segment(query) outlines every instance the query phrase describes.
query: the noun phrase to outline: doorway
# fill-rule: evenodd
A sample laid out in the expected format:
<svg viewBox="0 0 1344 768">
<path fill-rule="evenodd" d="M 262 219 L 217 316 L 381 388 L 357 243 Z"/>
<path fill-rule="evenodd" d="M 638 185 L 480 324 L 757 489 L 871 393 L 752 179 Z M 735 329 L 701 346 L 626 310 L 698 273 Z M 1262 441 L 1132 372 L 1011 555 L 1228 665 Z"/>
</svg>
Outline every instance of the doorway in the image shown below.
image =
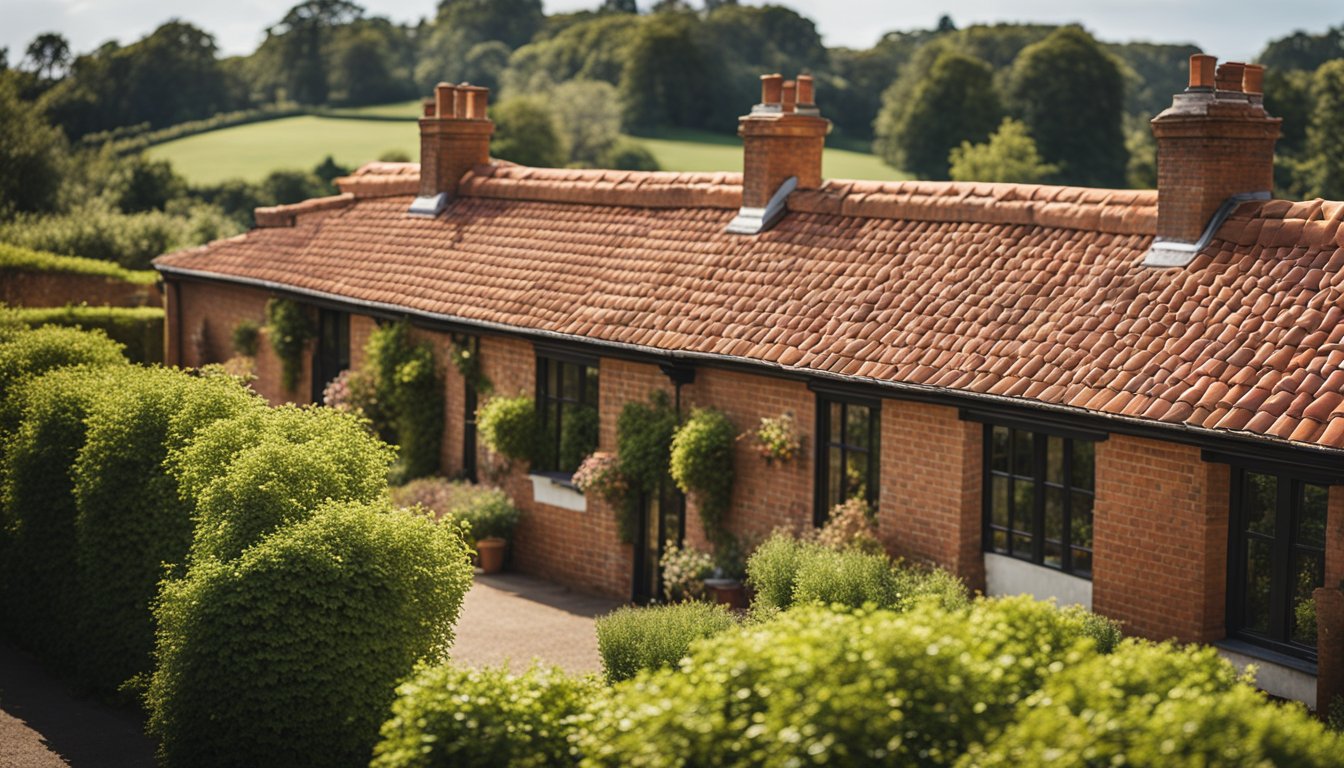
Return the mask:
<svg viewBox="0 0 1344 768">
<path fill-rule="evenodd" d="M 681 547 L 684 539 L 685 515 L 685 497 L 668 478 L 664 478 L 658 492 L 644 492 L 638 495 L 634 545 L 634 577 L 632 601 L 639 605 L 660 602 L 664 599 L 661 562 L 668 543 Z"/>
</svg>

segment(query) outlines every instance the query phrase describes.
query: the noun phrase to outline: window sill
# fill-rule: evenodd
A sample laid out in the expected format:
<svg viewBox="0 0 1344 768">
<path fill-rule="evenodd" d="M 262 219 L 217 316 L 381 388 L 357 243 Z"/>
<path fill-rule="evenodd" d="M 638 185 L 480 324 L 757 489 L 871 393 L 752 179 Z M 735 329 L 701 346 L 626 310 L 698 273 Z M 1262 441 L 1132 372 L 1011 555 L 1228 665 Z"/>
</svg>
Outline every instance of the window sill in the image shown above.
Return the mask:
<svg viewBox="0 0 1344 768">
<path fill-rule="evenodd" d="M 1312 708 L 1316 706 L 1316 686 L 1317 664 L 1235 638 L 1227 638 L 1213 644 L 1222 657 L 1241 670 L 1252 663 L 1256 668 L 1255 680 L 1258 687 L 1273 696 L 1300 701 Z"/>
<path fill-rule="evenodd" d="M 586 498 L 573 484 L 571 475 L 563 473 L 530 473 L 529 477 L 533 486 L 533 498 L 535 502 L 568 510 L 582 512 L 586 511 Z"/>
</svg>

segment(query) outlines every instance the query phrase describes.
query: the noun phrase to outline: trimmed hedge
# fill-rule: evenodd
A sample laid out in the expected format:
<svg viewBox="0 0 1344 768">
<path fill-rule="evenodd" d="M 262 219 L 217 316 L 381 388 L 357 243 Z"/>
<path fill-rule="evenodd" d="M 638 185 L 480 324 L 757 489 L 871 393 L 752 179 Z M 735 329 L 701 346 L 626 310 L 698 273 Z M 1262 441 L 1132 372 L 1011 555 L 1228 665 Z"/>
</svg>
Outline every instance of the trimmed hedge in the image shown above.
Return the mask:
<svg viewBox="0 0 1344 768">
<path fill-rule="evenodd" d="M 386 474 L 393 450 L 369 434 L 356 416 L 326 408 L 285 406 L 277 409 L 259 409 L 203 429 L 195 441 L 172 454 L 169 462 L 185 496 L 195 500 L 196 534 L 191 546 L 191 562 L 204 559 L 231 560 L 278 528 L 308 518 L 326 501 L 374 502 L 386 494 Z"/>
<path fill-rule="evenodd" d="M 597 684 L 590 678 L 570 678 L 560 669 L 534 666 L 518 677 L 501 668 L 471 669 L 446 664 L 421 670 L 413 679 L 398 687 L 391 718 L 381 728 L 382 739 L 375 749 L 371 768 L 496 768 L 542 768 L 576 764 L 579 758 L 570 741 L 576 731 L 576 718 L 596 692 Z"/>
<path fill-rule="evenodd" d="M 1124 765 L 1199 768 L 1206 766 L 1338 766 L 1344 763 L 1344 741 L 1295 704 L 1272 704 L 1238 676 L 1213 648 L 1158 645 L 1133 640 L 1124 642 L 1113 654 L 1091 658 L 1060 671 L 1019 707 L 1016 721 L 985 748 L 975 748 L 958 763 L 965 768 L 1048 765 L 1069 768 Z"/>
<path fill-rule="evenodd" d="M 145 307 L 67 306 L 63 307 L 21 308 L 3 310 L 5 315 L 29 327 L 50 325 L 102 331 L 110 338 L 124 346 L 126 356 L 134 363 L 162 363 L 164 359 L 164 331 L 165 313 L 162 308 Z"/>
<path fill-rule="evenodd" d="M 57 369 L 30 381 L 9 396 L 9 406 L 19 425 L 4 441 L 9 445 L 0 470 L 0 625 L 6 633 L 56 669 L 73 669 L 81 643 L 77 628 L 79 585 L 75 545 L 77 509 L 71 468 L 85 442 L 87 414 L 115 384 L 118 367 Z"/>
<path fill-rule="evenodd" d="M 618 682 L 635 676 L 639 671 L 676 667 L 695 640 L 715 635 L 734 626 L 737 622 L 725 606 L 699 602 L 688 602 L 671 605 L 637 608 L 622 608 L 597 620 L 596 629 L 599 650 L 606 679 L 610 682 Z"/>
<path fill-rule="evenodd" d="M 115 691 L 127 681 L 150 672 L 155 632 L 150 607 L 167 565 L 183 563 L 193 539 L 192 503 L 179 494 L 178 483 L 164 462 L 172 448 L 185 445 L 201 427 L 250 409 L 263 410 L 262 400 L 228 377 L 199 378 L 175 369 L 127 367 L 118 371 L 107 392 L 89 413 L 87 438 L 73 469 L 78 510 L 76 545 L 80 591 L 79 607 L 80 649 L 79 678 L 98 691 Z"/>
<path fill-rule="evenodd" d="M 0 242 L 0 271 L 41 272 L 50 272 L 109 278 L 139 285 L 153 285 L 159 277 L 154 270 L 129 270 L 104 260 L 62 255 L 22 247 L 8 243 Z"/>
<path fill-rule="evenodd" d="M 279 529 L 229 563 L 208 559 L 194 562 L 185 578 L 165 583 L 155 610 L 159 625 L 156 667 L 147 697 L 151 733 L 160 739 L 160 758 L 166 767 L 252 765 L 347 766 L 366 765 L 398 684 L 420 660 L 444 659 L 472 572 L 460 529 L 379 505 L 345 503 L 326 506 L 308 519 Z"/>
<path fill-rule="evenodd" d="M 103 332 L 90 332 L 56 326 L 45 326 L 32 330 L 10 329 L 0 342 L 0 398 L 14 391 L 20 381 L 59 367 L 87 364 L 94 365 L 125 364 L 122 345 L 110 339 Z"/>
<path fill-rule="evenodd" d="M 835 612 L 819 606 L 799 607 L 764 623 L 744 626 L 694 644 L 681 669 L 642 673 L 609 689 L 589 707 L 579 745 L 587 764 L 616 766 L 751 765 L 952 765 L 970 745 L 988 740 L 1012 721 L 1017 703 L 1039 687 L 1052 671 L 1081 661 L 1094 652 L 1079 618 L 1027 597 L 979 601 L 969 610 L 945 611 L 929 600 L 907 611 Z"/>
</svg>

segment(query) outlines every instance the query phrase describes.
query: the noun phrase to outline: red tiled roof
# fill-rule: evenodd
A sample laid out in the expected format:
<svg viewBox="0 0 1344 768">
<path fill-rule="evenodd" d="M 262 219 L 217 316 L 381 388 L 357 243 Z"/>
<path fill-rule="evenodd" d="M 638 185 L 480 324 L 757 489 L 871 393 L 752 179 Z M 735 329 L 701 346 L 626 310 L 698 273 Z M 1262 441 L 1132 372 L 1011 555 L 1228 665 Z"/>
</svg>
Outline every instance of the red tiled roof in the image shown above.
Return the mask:
<svg viewBox="0 0 1344 768">
<path fill-rule="evenodd" d="M 787 368 L 919 388 L 941 389 L 1202 429 L 1225 430 L 1325 448 L 1344 450 L 1344 203 L 1243 203 L 1187 268 L 1141 267 L 1155 230 L 1156 193 L 995 184 L 835 182 L 789 197 L 789 213 L 770 231 L 750 238 L 723 233 L 741 200 L 740 175 L 547 170 L 504 165 L 481 167 L 463 181 L 459 198 L 436 220 L 407 216 L 417 174 L 413 164 L 375 164 L 342 181 L 343 195 L 266 211 L 267 228 L 156 260 L 163 270 L 281 286 L 480 323 L 693 355 L 724 355 Z"/>
</svg>

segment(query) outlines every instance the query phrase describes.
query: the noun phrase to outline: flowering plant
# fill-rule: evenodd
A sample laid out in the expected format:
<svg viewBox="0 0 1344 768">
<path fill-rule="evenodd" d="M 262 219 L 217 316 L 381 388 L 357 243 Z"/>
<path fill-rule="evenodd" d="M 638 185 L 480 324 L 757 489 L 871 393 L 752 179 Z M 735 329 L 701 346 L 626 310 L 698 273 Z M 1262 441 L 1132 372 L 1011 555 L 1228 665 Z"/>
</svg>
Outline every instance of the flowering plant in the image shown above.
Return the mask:
<svg viewBox="0 0 1344 768">
<path fill-rule="evenodd" d="M 791 413 L 786 413 L 776 417 L 763 417 L 757 429 L 749 435 L 753 437 L 757 451 L 769 464 L 775 461 L 786 462 L 791 460 L 801 452 L 801 439 L 797 434 L 795 422 Z"/>
<path fill-rule="evenodd" d="M 809 538 L 822 546 L 839 551 L 853 549 L 870 554 L 880 554 L 885 551 L 877 535 L 877 528 L 872 509 L 864 498 L 852 498 L 833 507 L 826 522 L 821 528 L 813 530 Z"/>
<path fill-rule="evenodd" d="M 580 465 L 572 477 L 572 481 L 579 490 L 586 494 L 590 493 L 614 505 L 625 499 L 629 490 L 629 482 L 620 469 L 620 462 L 614 453 L 599 451 L 588 456 Z"/>
<path fill-rule="evenodd" d="M 714 561 L 712 556 L 691 546 L 680 548 L 670 541 L 665 546 L 664 554 L 660 562 L 665 596 L 668 602 L 673 603 L 703 599 L 705 595 L 704 580 L 714 575 Z"/>
</svg>

